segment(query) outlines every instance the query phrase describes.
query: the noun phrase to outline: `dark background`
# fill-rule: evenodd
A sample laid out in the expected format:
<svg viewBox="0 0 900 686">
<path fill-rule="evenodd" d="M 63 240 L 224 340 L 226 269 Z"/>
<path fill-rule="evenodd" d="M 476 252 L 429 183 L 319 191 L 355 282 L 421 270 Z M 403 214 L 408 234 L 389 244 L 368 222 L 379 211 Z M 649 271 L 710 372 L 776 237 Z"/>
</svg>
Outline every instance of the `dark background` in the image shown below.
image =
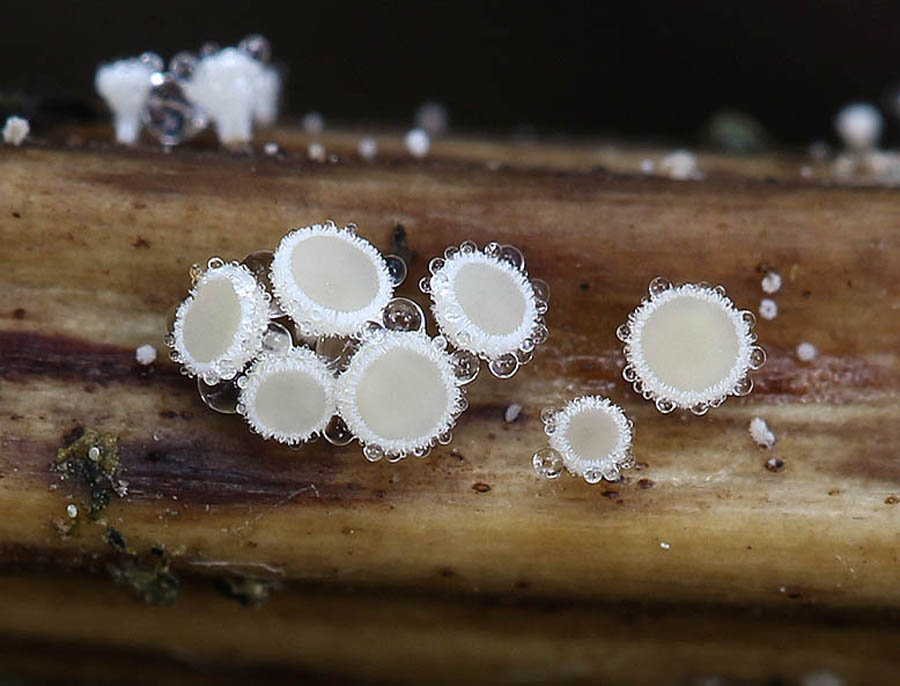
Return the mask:
<svg viewBox="0 0 900 686">
<path fill-rule="evenodd" d="M 668 2 L 664 3 L 496 2 L 242 2 L 222 0 L 216 3 L 98 2 L 49 3 L 5 0 L 0 38 L 0 88 L 8 111 L 12 94 L 41 95 L 34 114 L 91 115 L 78 101 L 93 99 L 92 73 L 98 61 L 153 50 L 167 58 L 177 50 L 197 47 L 208 39 L 232 45 L 249 32 L 261 32 L 270 38 L 275 59 L 290 67 L 284 113 L 289 116 L 318 109 L 329 121 L 407 125 L 417 104 L 432 97 L 448 105 L 455 129 L 501 133 L 525 126 L 542 133 L 613 134 L 645 139 L 695 140 L 708 117 L 725 106 L 755 115 L 781 143 L 803 145 L 816 138 L 831 137 L 831 119 L 838 106 L 852 99 L 877 100 L 900 76 L 900 2 Z"/>
</svg>

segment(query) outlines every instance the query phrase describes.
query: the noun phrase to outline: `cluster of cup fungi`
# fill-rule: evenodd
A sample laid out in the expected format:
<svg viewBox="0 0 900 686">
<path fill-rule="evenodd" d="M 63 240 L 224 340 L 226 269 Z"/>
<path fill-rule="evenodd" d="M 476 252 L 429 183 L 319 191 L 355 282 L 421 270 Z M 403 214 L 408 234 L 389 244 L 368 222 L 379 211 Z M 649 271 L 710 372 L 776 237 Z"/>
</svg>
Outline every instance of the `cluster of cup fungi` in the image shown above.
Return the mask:
<svg viewBox="0 0 900 686">
<path fill-rule="evenodd" d="M 413 300 L 393 295 L 406 276 L 406 264 L 396 255 L 383 255 L 351 225 L 340 227 L 329 221 L 288 232 L 274 251 L 255 252 L 239 263 L 210 258 L 205 268 L 194 266 L 189 296 L 177 307 L 166 343 L 184 375 L 196 377 L 200 395 L 211 410 L 240 414 L 255 434 L 296 448 L 320 436 L 336 446 L 358 441 L 367 460 L 398 460 L 410 455 L 425 457 L 436 444 L 449 444 L 457 418 L 468 408 L 465 386 L 476 378 L 483 364 L 496 378 L 509 378 L 532 359 L 534 349 L 547 339 L 548 286 L 542 281 L 529 278 L 523 254 L 513 246 L 490 243 L 480 248 L 470 240 L 449 248 L 429 262 L 429 274 L 418 283 L 421 291 L 429 297 L 438 335 L 428 335 L 426 312 Z"/>
<path fill-rule="evenodd" d="M 508 379 L 533 358 L 535 348 L 547 340 L 548 285 L 528 275 L 523 254 L 513 246 L 491 242 L 480 248 L 469 240 L 432 259 L 418 288 L 428 297 L 437 335 L 428 335 L 426 311 L 413 300 L 393 294 L 406 277 L 406 264 L 397 255 L 383 255 L 351 225 L 340 227 L 328 222 L 296 229 L 284 236 L 275 250 L 252 253 L 239 263 L 211 258 L 205 268 L 194 266 L 190 294 L 177 308 L 166 342 L 185 375 L 196 377 L 201 398 L 214 411 L 240 414 L 255 434 L 296 448 L 321 436 L 336 446 L 358 441 L 366 459 L 396 461 L 410 455 L 426 457 L 434 446 L 449 444 L 456 421 L 468 406 L 465 386 L 475 379 L 483 365 L 495 378 Z M 664 415 L 680 409 L 701 416 L 732 396 L 746 396 L 754 386 L 749 374 L 764 365 L 766 354 L 756 343 L 754 313 L 738 309 L 720 285 L 676 284 L 656 277 L 650 284 L 649 294 L 615 332 L 623 344 L 625 380 Z M 633 422 L 608 398 L 582 395 L 560 408 L 546 407 L 540 415 L 550 442 L 533 456 L 533 467 L 542 476 L 556 479 L 564 470 L 591 483 L 618 479 L 622 470 L 632 466 Z"/>
</svg>

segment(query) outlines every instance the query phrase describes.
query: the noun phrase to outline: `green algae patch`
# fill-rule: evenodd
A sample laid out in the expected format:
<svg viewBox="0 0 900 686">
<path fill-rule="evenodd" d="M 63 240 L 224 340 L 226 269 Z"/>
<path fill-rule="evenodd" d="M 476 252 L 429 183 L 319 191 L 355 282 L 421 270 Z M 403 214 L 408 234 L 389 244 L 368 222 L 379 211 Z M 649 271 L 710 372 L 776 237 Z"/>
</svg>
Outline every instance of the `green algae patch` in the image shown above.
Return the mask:
<svg viewBox="0 0 900 686">
<path fill-rule="evenodd" d="M 56 461 L 52 469 L 60 475 L 61 480 L 80 482 L 88 491 L 88 500 L 79 510 L 91 519 L 95 519 L 110 503 L 113 492 L 124 496 L 126 484 L 116 478 L 119 470 L 118 438 L 110 434 L 103 434 L 91 429 L 77 428 L 67 436 L 66 445 L 58 450 Z"/>
<path fill-rule="evenodd" d="M 173 605 L 179 596 L 181 588 L 181 581 L 171 570 L 169 558 L 162 547 L 152 547 L 149 555 L 141 557 L 131 552 L 120 533 L 115 532 L 116 536 L 107 539 L 112 547 L 120 551 L 126 551 L 118 561 L 107 565 L 107 570 L 115 582 L 121 585 L 130 586 L 135 592 L 137 598 L 150 605 L 162 606 Z"/>
</svg>

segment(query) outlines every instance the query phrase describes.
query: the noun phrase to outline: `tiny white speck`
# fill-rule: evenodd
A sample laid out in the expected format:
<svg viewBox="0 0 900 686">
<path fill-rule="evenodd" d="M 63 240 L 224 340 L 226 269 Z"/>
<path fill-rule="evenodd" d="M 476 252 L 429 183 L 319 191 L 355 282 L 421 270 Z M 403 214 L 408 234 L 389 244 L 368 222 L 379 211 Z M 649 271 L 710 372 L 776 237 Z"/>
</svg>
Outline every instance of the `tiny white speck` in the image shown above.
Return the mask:
<svg viewBox="0 0 900 686">
<path fill-rule="evenodd" d="M 846 147 L 858 151 L 864 151 L 875 147 L 881 135 L 884 124 L 884 118 L 877 108 L 868 103 L 852 103 L 842 108 L 835 117 L 835 127 L 839 136 Z"/>
<path fill-rule="evenodd" d="M 404 140 L 407 149 L 414 157 L 421 158 L 425 157 L 428 153 L 430 148 L 430 138 L 428 134 L 425 130 L 418 128 L 414 128 L 407 133 Z"/>
<path fill-rule="evenodd" d="M 322 133 L 325 127 L 325 120 L 323 115 L 317 112 L 309 112 L 302 118 L 302 126 L 305 132 L 310 135 L 318 135 Z"/>
<path fill-rule="evenodd" d="M 759 313 L 762 318 L 768 320 L 774 319 L 778 313 L 778 307 L 775 301 L 769 298 L 765 298 L 760 302 L 759 309 Z"/>
<path fill-rule="evenodd" d="M 803 166 L 800 170 L 800 174 L 802 178 L 807 179 L 811 179 L 814 175 L 814 171 L 812 167 L 808 166 Z"/>
<path fill-rule="evenodd" d="M 761 447 L 772 448 L 775 442 L 775 436 L 768 426 L 764 419 L 755 416 L 750 422 L 749 427 L 749 432 L 754 441 Z"/>
<path fill-rule="evenodd" d="M 308 147 L 308 158 L 313 161 L 320 162 L 324 162 L 326 159 L 326 152 L 324 146 L 318 143 L 311 143 Z"/>
<path fill-rule="evenodd" d="M 816 358 L 818 354 L 818 351 L 814 345 L 805 341 L 799 344 L 796 349 L 796 355 L 801 361 L 808 362 Z"/>
<path fill-rule="evenodd" d="M 378 151 L 378 146 L 376 140 L 370 137 L 367 137 L 360 140 L 358 146 L 358 154 L 364 159 L 369 160 L 374 159 Z"/>
<path fill-rule="evenodd" d="M 279 145 L 275 142 L 271 141 L 264 144 L 264 153 L 268 156 L 276 156 L 279 152 Z"/>
<path fill-rule="evenodd" d="M 78 513 L 77 507 L 73 504 L 69 504 L 66 509 L 67 514 L 69 518 L 73 518 L 77 517 Z"/>
<path fill-rule="evenodd" d="M 88 451 L 88 458 L 93 461 L 99 460 L 101 454 L 100 449 L 96 446 L 92 446 Z"/>
<path fill-rule="evenodd" d="M 773 294 L 778 292 L 782 285 L 782 278 L 779 272 L 773 270 L 767 272 L 761 283 L 763 291 L 768 294 Z"/>
<path fill-rule="evenodd" d="M 4 142 L 18 147 L 26 138 L 30 131 L 30 126 L 28 120 L 17 116 L 11 116 L 6 119 L 2 132 Z"/>
<path fill-rule="evenodd" d="M 660 165 L 660 171 L 665 175 L 673 179 L 680 180 L 701 180 L 704 176 L 699 169 L 697 155 L 685 150 L 678 150 L 668 155 L 661 160 Z"/>
<path fill-rule="evenodd" d="M 652 174 L 655 168 L 655 162 L 651 159 L 647 158 L 642 160 L 640 164 L 640 168 L 641 172 L 645 174 Z"/>
<path fill-rule="evenodd" d="M 664 550 L 669 550 L 671 547 L 670 543 L 663 541 L 664 542 L 660 542 L 660 547 Z"/>
<path fill-rule="evenodd" d="M 511 403 L 506 409 L 504 413 L 504 418 L 505 422 L 510 423 L 514 422 L 520 414 L 523 408 L 521 404 L 517 403 Z"/>
<path fill-rule="evenodd" d="M 135 360 L 141 365 L 147 366 L 155 362 L 157 355 L 156 349 L 151 344 L 144 344 L 136 348 L 135 353 Z"/>
</svg>

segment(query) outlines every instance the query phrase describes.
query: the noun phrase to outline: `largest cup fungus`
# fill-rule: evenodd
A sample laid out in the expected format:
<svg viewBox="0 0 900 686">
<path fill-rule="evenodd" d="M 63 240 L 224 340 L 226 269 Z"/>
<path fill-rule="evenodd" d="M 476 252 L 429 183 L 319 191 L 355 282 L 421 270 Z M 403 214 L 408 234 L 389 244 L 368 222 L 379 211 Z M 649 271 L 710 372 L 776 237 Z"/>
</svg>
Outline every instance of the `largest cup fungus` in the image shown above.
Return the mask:
<svg viewBox="0 0 900 686">
<path fill-rule="evenodd" d="M 746 396 L 754 387 L 748 372 L 761 368 L 766 358 L 764 350 L 755 344 L 756 336 L 752 329 L 756 319 L 752 312 L 737 310 L 723 287 L 689 283 L 675 286 L 660 277 L 650 283 L 649 295 L 616 332 L 623 344 L 626 363 L 622 375 L 644 399 L 653 400 L 659 412 L 667 413 L 677 409 L 688 409 L 698 416 L 721 404 L 729 395 Z"/>
</svg>

